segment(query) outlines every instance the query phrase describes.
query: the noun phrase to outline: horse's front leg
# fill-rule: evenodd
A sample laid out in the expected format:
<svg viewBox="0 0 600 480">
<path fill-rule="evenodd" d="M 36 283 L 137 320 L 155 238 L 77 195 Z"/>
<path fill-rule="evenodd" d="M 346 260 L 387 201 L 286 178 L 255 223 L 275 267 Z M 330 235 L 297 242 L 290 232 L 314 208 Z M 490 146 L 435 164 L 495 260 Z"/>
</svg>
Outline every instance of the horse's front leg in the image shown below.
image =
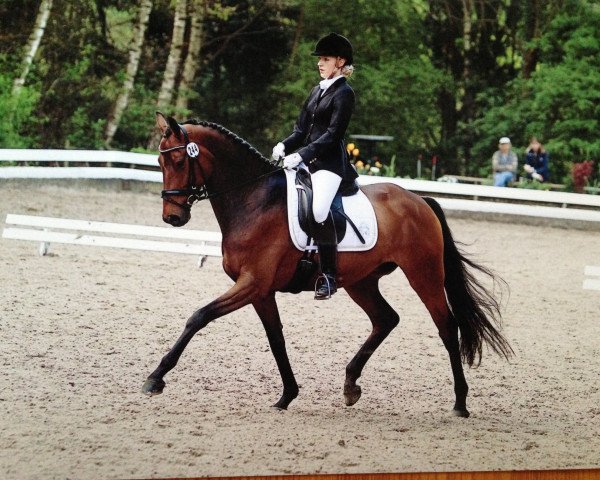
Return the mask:
<svg viewBox="0 0 600 480">
<path fill-rule="evenodd" d="M 163 379 L 164 375 L 174 368 L 184 350 L 194 335 L 212 321 L 252 302 L 256 293 L 252 278 L 246 277 L 240 277 L 234 286 L 223 295 L 197 311 L 188 319 L 183 332 L 172 348 L 162 359 L 158 367 L 147 379 L 142 388 L 143 393 L 151 396 L 162 393 L 165 383 Z"/>
<path fill-rule="evenodd" d="M 283 383 L 283 393 L 279 401 L 272 406 L 282 409 L 287 409 L 288 405 L 297 397 L 299 389 L 290 364 L 287 353 L 279 314 L 275 298 L 275 294 L 271 293 L 268 297 L 262 298 L 256 300 L 253 305 L 262 322 L 266 332 L 269 343 L 280 373 Z"/>
</svg>

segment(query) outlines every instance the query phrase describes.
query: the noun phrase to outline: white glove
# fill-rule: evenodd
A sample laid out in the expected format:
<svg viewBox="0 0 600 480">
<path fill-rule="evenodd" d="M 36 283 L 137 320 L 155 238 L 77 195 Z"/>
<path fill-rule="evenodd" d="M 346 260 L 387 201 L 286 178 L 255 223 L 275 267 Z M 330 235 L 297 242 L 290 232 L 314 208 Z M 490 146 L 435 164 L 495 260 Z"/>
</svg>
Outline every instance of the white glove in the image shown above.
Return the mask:
<svg viewBox="0 0 600 480">
<path fill-rule="evenodd" d="M 532 178 L 541 182 L 543 182 L 543 176 L 538 173 L 532 173 Z"/>
<path fill-rule="evenodd" d="M 533 173 L 534 172 L 534 168 L 531 166 L 527 164 L 524 165 L 524 170 L 529 173 Z"/>
<path fill-rule="evenodd" d="M 285 156 L 285 145 L 280 142 L 273 148 L 272 153 L 272 159 L 278 161 L 283 157 Z"/>
<path fill-rule="evenodd" d="M 297 153 L 293 153 L 293 154 L 286 156 L 285 157 L 283 163 L 284 167 L 288 169 L 292 169 L 299 165 L 303 160 L 301 156 Z"/>
</svg>

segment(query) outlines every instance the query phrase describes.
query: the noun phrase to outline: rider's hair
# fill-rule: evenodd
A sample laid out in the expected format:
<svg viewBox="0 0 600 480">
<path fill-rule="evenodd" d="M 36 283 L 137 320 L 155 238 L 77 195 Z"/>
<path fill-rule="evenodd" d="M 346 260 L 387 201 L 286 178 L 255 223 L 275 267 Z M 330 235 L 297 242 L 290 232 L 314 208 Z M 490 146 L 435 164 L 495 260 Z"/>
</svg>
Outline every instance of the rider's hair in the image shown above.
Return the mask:
<svg viewBox="0 0 600 480">
<path fill-rule="evenodd" d="M 354 70 L 354 66 L 352 65 L 344 65 L 342 68 L 341 72 L 343 76 L 347 78 L 351 76 L 352 75 Z"/>
</svg>

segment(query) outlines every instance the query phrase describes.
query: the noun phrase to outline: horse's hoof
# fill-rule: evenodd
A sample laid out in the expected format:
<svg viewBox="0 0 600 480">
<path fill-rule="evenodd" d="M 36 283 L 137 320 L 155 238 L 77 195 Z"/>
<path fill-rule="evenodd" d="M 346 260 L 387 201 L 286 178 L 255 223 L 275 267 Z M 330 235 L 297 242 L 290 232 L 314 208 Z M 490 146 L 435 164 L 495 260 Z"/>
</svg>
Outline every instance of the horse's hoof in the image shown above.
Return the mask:
<svg viewBox="0 0 600 480">
<path fill-rule="evenodd" d="M 288 407 L 295 397 L 291 398 L 290 398 L 285 395 L 283 395 L 278 402 L 273 405 L 272 404 L 272 408 L 279 410 L 287 410 Z"/>
<path fill-rule="evenodd" d="M 459 409 L 455 408 L 454 410 L 453 408 L 453 415 L 458 417 L 467 418 L 471 415 L 470 414 L 467 409 Z"/>
<path fill-rule="evenodd" d="M 274 404 L 270 407 L 272 408 L 279 411 L 283 411 L 287 410 L 287 404 L 282 400 L 284 399 L 280 399 L 277 403 Z"/>
<path fill-rule="evenodd" d="M 148 378 L 144 384 L 142 388 L 142 393 L 148 396 L 153 396 L 158 395 L 162 393 L 165 386 L 165 382 L 163 380 L 159 380 L 150 378 Z"/>
<path fill-rule="evenodd" d="M 352 387 L 346 386 L 344 389 L 344 394 L 345 402 L 346 406 L 352 406 L 360 399 L 362 392 L 360 385 L 356 385 Z"/>
</svg>

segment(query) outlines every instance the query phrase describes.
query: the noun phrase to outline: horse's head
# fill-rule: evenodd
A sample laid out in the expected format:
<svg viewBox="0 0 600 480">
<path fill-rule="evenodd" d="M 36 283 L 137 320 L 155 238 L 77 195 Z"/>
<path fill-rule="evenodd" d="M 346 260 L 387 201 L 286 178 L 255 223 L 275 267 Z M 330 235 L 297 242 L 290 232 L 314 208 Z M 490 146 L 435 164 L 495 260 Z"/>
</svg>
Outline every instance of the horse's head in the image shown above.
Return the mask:
<svg viewBox="0 0 600 480">
<path fill-rule="evenodd" d="M 156 123 L 162 134 L 159 150 L 159 162 L 163 175 L 163 221 L 177 227 L 185 225 L 191 217 L 191 207 L 195 201 L 208 197 L 205 184 L 212 170 L 212 163 L 207 158 L 211 155 L 201 144 L 197 127 L 191 126 L 187 128 L 179 124 L 173 117 L 165 117 L 162 113 L 156 112 Z"/>
</svg>

